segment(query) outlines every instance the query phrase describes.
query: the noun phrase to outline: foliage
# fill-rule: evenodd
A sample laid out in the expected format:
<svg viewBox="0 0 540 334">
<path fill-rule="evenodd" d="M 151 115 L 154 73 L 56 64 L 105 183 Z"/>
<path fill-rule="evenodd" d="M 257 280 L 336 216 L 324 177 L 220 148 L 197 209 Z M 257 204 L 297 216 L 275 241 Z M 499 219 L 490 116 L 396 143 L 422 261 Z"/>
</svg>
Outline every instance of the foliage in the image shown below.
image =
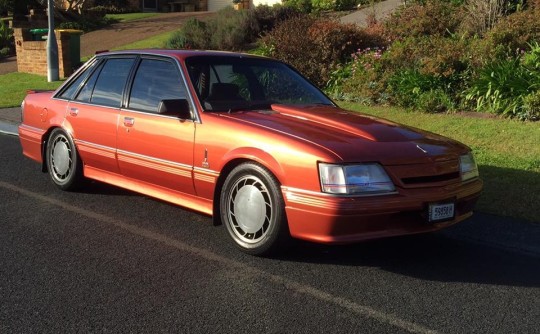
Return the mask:
<svg viewBox="0 0 540 334">
<path fill-rule="evenodd" d="M 89 11 L 93 11 L 100 12 L 108 14 L 116 14 L 135 13 L 139 11 L 139 9 L 138 8 L 134 8 L 129 6 L 125 6 L 105 5 L 100 5 L 98 6 L 91 7 L 87 10 Z"/>
<path fill-rule="evenodd" d="M 275 26 L 288 19 L 296 16 L 301 15 L 299 11 L 293 7 L 288 6 L 276 5 L 271 7 L 267 5 L 260 5 L 255 7 L 252 11 L 258 24 L 259 32 L 262 33 L 268 32 L 274 29 Z"/>
<path fill-rule="evenodd" d="M 409 6 L 405 6 L 400 10 L 396 11 L 385 23 L 384 35 L 390 40 L 399 40 L 408 37 L 431 36 L 447 36 L 456 32 L 459 25 L 462 14 L 459 8 L 454 6 L 450 3 L 434 0 L 428 0 L 425 5 L 415 3 Z"/>
<path fill-rule="evenodd" d="M 516 50 L 521 50 L 526 49 L 529 43 L 540 40 L 540 20 L 538 20 L 540 13 L 540 8 L 537 8 L 512 14 L 500 20 L 500 22 L 487 33 L 485 39 L 486 45 L 485 52 L 494 55 L 494 58 L 501 59 L 514 55 Z"/>
<path fill-rule="evenodd" d="M 464 6 L 466 14 L 461 24 L 463 31 L 473 35 L 479 35 L 481 36 L 494 27 L 498 20 L 502 17 L 505 10 L 505 0 L 468 0 Z"/>
<path fill-rule="evenodd" d="M 353 59 L 345 65 L 338 66 L 336 70 L 331 73 L 331 77 L 327 86 L 327 92 L 333 97 L 340 100 L 346 100 L 360 102 L 367 104 L 373 104 L 375 103 L 384 104 L 388 102 L 388 96 L 385 94 L 389 72 L 384 70 L 383 60 L 384 48 L 375 47 L 373 48 L 359 49 L 351 55 Z"/>
<path fill-rule="evenodd" d="M 522 112 L 517 116 L 523 120 L 531 120 L 536 121 L 540 120 L 540 89 L 524 97 L 523 102 L 523 107 Z"/>
<path fill-rule="evenodd" d="M 453 111 L 463 109 L 494 113 L 522 119 L 537 120 L 537 92 L 540 88 L 540 19 L 540 0 L 525 3 L 517 0 L 459 1 L 427 0 L 410 3 L 393 15 L 384 25 L 383 34 L 390 43 L 385 51 L 364 49 L 357 50 L 350 61 L 333 67 L 325 90 L 334 98 L 367 103 L 395 104 L 407 108 L 430 112 Z M 474 21 L 481 25 L 466 30 L 468 16 L 473 8 L 477 11 Z"/>
<path fill-rule="evenodd" d="M 218 15 L 209 20 L 207 25 L 208 27 L 210 39 L 210 45 L 212 49 L 223 50 L 240 50 L 247 44 L 253 42 L 257 38 L 259 31 L 259 26 L 252 11 L 243 10 L 237 11 L 230 7 L 226 7 L 218 12 Z"/>
<path fill-rule="evenodd" d="M 166 48 L 173 49 L 206 49 L 209 45 L 209 40 L 207 36 L 207 32 L 206 23 L 194 18 L 189 18 L 184 24 L 181 29 L 174 32 L 170 37 L 165 44 Z"/>
<path fill-rule="evenodd" d="M 173 34 L 166 44 L 167 48 L 180 49 L 184 48 L 191 49 L 241 50 L 247 44 L 253 42 L 257 36 L 259 29 L 259 25 L 252 11 L 237 11 L 229 7 L 220 10 L 212 19 L 205 22 L 192 18 L 185 22 L 182 28 Z"/>
<path fill-rule="evenodd" d="M 283 0 L 283 4 L 287 7 L 289 7 L 303 13 L 310 13 L 313 9 L 312 0 Z"/>
<path fill-rule="evenodd" d="M 9 52 L 9 48 L 12 46 L 13 40 L 13 29 L 10 28 L 4 21 L 0 20 L 0 49 L 4 49 L 7 48 Z"/>
<path fill-rule="evenodd" d="M 0 58 L 6 57 L 10 55 L 11 53 L 11 49 L 7 47 L 5 47 L 0 49 Z"/>
<path fill-rule="evenodd" d="M 14 8 L 14 0 L 0 0 L 0 15 L 5 14 L 9 13 L 7 12 L 12 12 Z"/>
<path fill-rule="evenodd" d="M 487 64 L 484 68 L 479 71 L 478 76 L 471 86 L 466 97 L 470 101 L 476 101 L 476 110 L 511 116 L 516 116 L 522 119 L 537 119 L 535 114 L 537 99 L 537 93 L 540 88 L 540 67 L 536 67 L 540 64 L 540 48 L 537 43 L 531 51 L 527 52 L 524 57 L 510 58 Z"/>
<path fill-rule="evenodd" d="M 86 32 L 96 30 L 104 27 L 110 24 L 111 20 L 104 17 L 99 18 L 91 17 L 80 16 L 75 19 L 70 21 L 62 22 L 58 24 L 58 28 L 63 29 L 73 29 L 82 30 Z"/>
<path fill-rule="evenodd" d="M 331 79 L 331 73 L 335 71 L 339 65 L 350 59 L 352 53 L 358 49 L 378 45 L 382 43 L 380 39 L 367 34 L 353 25 L 347 25 L 325 19 L 318 19 L 308 16 L 298 16 L 285 21 L 260 40 L 261 49 L 267 51 L 267 55 L 280 59 L 291 64 L 321 88 Z"/>
</svg>

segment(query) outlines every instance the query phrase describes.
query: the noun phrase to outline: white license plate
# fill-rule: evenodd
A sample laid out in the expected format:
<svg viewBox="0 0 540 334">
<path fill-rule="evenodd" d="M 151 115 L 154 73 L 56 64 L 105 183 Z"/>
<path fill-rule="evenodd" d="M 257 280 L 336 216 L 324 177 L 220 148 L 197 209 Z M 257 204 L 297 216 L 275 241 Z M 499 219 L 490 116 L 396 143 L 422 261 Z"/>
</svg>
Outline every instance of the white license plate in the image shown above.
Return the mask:
<svg viewBox="0 0 540 334">
<path fill-rule="evenodd" d="M 454 203 L 447 203 L 445 204 L 431 204 L 429 207 L 429 222 L 435 222 L 439 221 L 448 220 L 454 218 Z"/>
</svg>

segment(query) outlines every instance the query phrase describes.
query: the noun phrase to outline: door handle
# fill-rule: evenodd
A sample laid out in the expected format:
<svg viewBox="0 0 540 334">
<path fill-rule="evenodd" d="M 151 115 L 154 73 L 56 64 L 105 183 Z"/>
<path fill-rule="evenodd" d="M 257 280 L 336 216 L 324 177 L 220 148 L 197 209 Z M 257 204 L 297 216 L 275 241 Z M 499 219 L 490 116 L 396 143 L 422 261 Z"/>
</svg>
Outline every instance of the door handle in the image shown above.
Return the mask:
<svg viewBox="0 0 540 334">
<path fill-rule="evenodd" d="M 79 112 L 78 108 L 70 108 L 70 111 L 69 112 L 71 116 L 77 116 Z"/>
<path fill-rule="evenodd" d="M 123 122 L 126 127 L 132 127 L 134 125 L 135 121 L 135 119 L 130 117 L 125 117 Z"/>
</svg>

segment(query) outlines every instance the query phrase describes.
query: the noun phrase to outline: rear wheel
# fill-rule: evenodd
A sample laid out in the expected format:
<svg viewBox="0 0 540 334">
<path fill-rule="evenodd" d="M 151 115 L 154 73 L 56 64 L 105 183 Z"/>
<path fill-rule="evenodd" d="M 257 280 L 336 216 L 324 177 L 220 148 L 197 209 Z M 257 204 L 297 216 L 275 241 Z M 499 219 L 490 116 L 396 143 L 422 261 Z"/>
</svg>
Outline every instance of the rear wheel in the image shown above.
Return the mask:
<svg viewBox="0 0 540 334">
<path fill-rule="evenodd" d="M 47 143 L 46 156 L 48 171 L 51 179 L 56 186 L 63 190 L 74 190 L 79 186 L 83 178 L 82 164 L 71 137 L 65 133 L 66 132 L 58 128 L 53 130 Z"/>
<path fill-rule="evenodd" d="M 253 163 L 243 163 L 232 170 L 225 181 L 220 198 L 220 209 L 222 221 L 225 225 L 229 235 L 241 250 L 252 255 L 269 255 L 281 251 L 288 242 L 290 238 L 284 207 L 284 203 L 278 182 L 272 174 L 260 165 Z"/>
</svg>

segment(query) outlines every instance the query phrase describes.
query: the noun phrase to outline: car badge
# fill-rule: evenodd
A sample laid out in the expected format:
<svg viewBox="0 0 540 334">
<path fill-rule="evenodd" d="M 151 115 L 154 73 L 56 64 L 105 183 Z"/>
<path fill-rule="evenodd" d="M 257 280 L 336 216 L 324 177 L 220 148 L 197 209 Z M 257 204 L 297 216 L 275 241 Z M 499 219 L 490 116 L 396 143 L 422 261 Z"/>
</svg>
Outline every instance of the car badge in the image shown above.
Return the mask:
<svg viewBox="0 0 540 334">
<path fill-rule="evenodd" d="M 208 157 L 208 150 L 206 149 L 205 148 L 204 159 L 202 163 L 202 167 L 205 168 L 209 168 Z"/>
</svg>

